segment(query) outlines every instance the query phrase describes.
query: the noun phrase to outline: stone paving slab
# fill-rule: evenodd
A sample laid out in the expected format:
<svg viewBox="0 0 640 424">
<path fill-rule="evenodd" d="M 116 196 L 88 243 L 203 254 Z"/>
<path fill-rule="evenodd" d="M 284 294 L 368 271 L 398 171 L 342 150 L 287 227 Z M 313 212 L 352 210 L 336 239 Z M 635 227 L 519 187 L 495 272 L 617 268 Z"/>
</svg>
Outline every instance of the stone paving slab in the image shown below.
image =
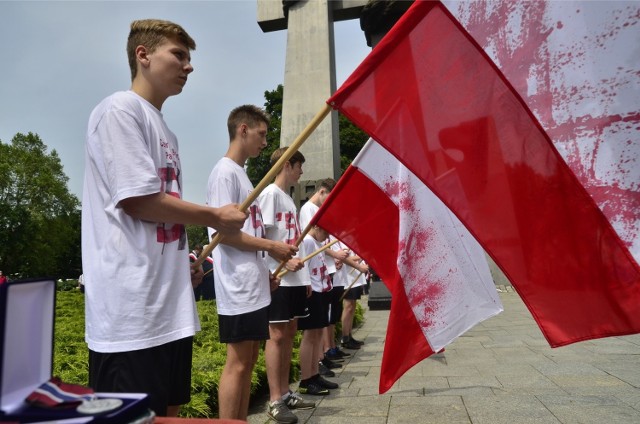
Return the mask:
<svg viewBox="0 0 640 424">
<path fill-rule="evenodd" d="M 582 342 L 555 349 L 551 349 L 524 304 L 510 286 L 497 287 L 505 308 L 504 312 L 476 326 L 446 348 L 445 352 L 426 359 L 412 368 L 385 394 L 377 394 L 389 310 L 366 310 L 364 324 L 354 331 L 354 337 L 365 341 L 365 345 L 346 361 L 333 379 L 342 386 L 325 397 L 315 397 L 317 409 L 296 412 L 300 423 L 329 424 L 471 423 L 475 424 L 530 423 L 640 423 L 640 334 Z M 248 421 L 253 424 L 270 422 L 264 411 L 267 397 L 253 400 Z M 360 303 L 366 309 L 366 297 Z"/>
</svg>

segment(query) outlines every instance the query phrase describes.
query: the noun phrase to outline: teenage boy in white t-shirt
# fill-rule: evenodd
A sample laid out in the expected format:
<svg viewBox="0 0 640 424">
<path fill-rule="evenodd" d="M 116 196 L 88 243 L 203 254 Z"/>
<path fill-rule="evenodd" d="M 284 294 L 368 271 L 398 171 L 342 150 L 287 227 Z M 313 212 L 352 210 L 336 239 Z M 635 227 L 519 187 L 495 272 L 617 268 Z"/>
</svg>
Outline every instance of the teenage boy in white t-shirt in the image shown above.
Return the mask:
<svg viewBox="0 0 640 424">
<path fill-rule="evenodd" d="M 263 256 L 265 251 L 277 261 L 288 261 L 299 249 L 283 242 L 266 239 L 259 205 L 255 200 L 250 207 L 250 216 L 240 233 L 223 237 L 220 243 L 213 251 L 217 308 L 219 323 L 220 341 L 227 344 L 227 358 L 219 385 L 219 418 L 247 420 L 252 371 L 256 362 L 261 341 L 269 339 L 268 308 L 271 301 L 270 288 L 275 289 L 280 281 L 271 275 Z M 207 204 L 214 207 L 231 202 L 242 203 L 254 189 L 244 169 L 247 158 L 256 158 L 267 145 L 266 139 L 269 117 L 262 109 L 252 105 L 243 105 L 231 111 L 227 123 L 230 141 L 227 153 L 213 168 L 208 183 Z M 208 229 L 211 236 L 214 230 Z"/>
<path fill-rule="evenodd" d="M 192 337 L 200 328 L 191 284 L 202 278 L 201 272 L 191 277 L 184 223 L 211 226 L 230 235 L 239 232 L 247 216 L 234 205 L 214 209 L 181 200 L 182 170 L 177 140 L 164 121 L 161 110 L 166 98 L 180 93 L 192 71 L 190 51 L 195 49 L 195 43 L 183 28 L 172 22 L 153 19 L 132 21 L 127 43 L 127 49 L 132 81 L 130 90 L 115 93 L 103 100 L 90 114 L 85 147 L 85 169 L 82 216 L 82 253 L 85 294 L 85 336 L 89 349 L 89 385 L 95 390 L 103 392 L 143 392 L 149 394 L 150 407 L 158 416 L 177 415 L 179 406 L 190 400 Z"/>
<path fill-rule="evenodd" d="M 342 303 L 339 298 L 342 294 L 342 289 L 332 284 L 332 289 L 327 295 L 329 303 L 329 324 L 325 329 L 323 335 L 323 345 L 318 353 L 320 375 L 333 376 L 336 374 L 330 369 L 335 368 L 339 368 L 342 366 L 332 361 L 349 357 L 349 355 L 337 348 L 335 340 L 335 324 L 340 319 L 342 312 Z M 322 181 L 320 185 L 314 193 L 302 207 L 300 213 L 300 221 L 302 228 L 305 228 L 322 205 L 336 185 L 336 181 L 330 178 L 328 178 Z M 348 255 L 347 251 L 340 248 L 336 244 L 324 252 L 327 270 L 332 279 L 338 269 L 336 263 L 339 265 Z M 324 351 L 330 351 L 335 354 L 333 358 L 329 358 Z"/>
<path fill-rule="evenodd" d="M 312 293 L 308 303 L 309 307 L 309 316 L 299 319 L 298 326 L 303 332 L 300 348 L 301 380 L 298 389 L 300 393 L 321 396 L 330 394 L 329 389 L 338 389 L 338 384 L 324 379 L 319 373 L 318 353 L 322 351 L 322 345 L 323 329 L 327 327 L 329 321 L 328 294 L 332 287 L 330 278 L 328 274 L 324 255 L 318 254 L 308 260 L 307 265 L 311 279 Z M 323 229 L 314 225 L 303 240 L 303 251 L 309 255 L 321 248 L 328 237 L 328 233 Z"/>
<path fill-rule="evenodd" d="M 284 267 L 288 272 L 281 279 L 280 285 L 271 295 L 271 304 L 269 310 L 269 329 L 270 337 L 265 346 L 265 360 L 270 393 L 270 400 L 267 408 L 269 417 L 280 423 L 296 423 L 298 418 L 289 410 L 315 408 L 315 403 L 307 401 L 289 390 L 289 379 L 293 345 L 293 341 L 297 330 L 297 319 L 308 315 L 307 298 L 311 296 L 311 284 L 308 270 L 300 259 L 300 251 L 296 256 L 288 261 Z M 296 205 L 288 193 L 291 187 L 299 181 L 305 159 L 301 152 L 296 151 L 284 165 L 275 178 L 274 183 L 265 188 L 258 198 L 268 239 L 282 241 L 288 244 L 295 244 L 301 232 Z M 288 149 L 283 147 L 274 151 L 270 159 L 272 167 Z M 268 256 L 267 263 L 271 272 L 275 272 L 281 263 Z"/>
</svg>

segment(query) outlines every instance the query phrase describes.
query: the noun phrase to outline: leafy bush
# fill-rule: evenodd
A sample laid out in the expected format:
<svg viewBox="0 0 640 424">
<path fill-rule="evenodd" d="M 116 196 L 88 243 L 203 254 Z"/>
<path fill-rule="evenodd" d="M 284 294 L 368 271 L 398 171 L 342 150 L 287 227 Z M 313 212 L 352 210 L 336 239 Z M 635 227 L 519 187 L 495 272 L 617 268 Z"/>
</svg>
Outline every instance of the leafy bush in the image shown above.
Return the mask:
<svg viewBox="0 0 640 424">
<path fill-rule="evenodd" d="M 191 391 L 191 403 L 182 406 L 180 415 L 184 417 L 216 417 L 218 409 L 218 386 L 226 358 L 226 345 L 218 342 L 218 322 L 215 301 L 198 301 L 197 305 L 202 329 L 194 338 Z M 54 353 L 53 375 L 58 376 L 65 382 L 84 385 L 88 385 L 88 351 L 84 338 L 84 295 L 78 290 L 70 290 L 71 283 L 62 285 L 57 292 L 56 307 Z M 262 348 L 252 378 L 252 396 L 263 392 L 268 389 L 264 352 Z M 299 345 L 302 332 L 298 332 L 294 341 L 294 350 L 291 371 L 291 381 L 299 380 Z M 363 315 L 362 308 L 357 304 L 354 327 L 362 323 Z"/>
</svg>

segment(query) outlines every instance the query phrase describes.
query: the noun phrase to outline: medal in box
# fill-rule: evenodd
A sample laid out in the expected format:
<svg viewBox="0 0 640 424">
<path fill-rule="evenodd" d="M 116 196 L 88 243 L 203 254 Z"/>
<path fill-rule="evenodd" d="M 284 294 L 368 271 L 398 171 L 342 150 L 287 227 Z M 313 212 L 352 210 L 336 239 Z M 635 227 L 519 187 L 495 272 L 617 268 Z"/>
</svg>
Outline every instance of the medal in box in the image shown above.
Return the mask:
<svg viewBox="0 0 640 424">
<path fill-rule="evenodd" d="M 142 393 L 93 393 L 78 395 L 70 392 L 69 387 L 51 377 L 53 358 L 54 324 L 56 285 L 54 279 L 34 279 L 4 283 L 0 287 L 0 422 L 15 422 L 26 423 L 54 421 L 64 423 L 112 423 L 145 422 L 144 417 L 149 416 L 150 423 L 153 419 L 148 407 L 147 395 Z M 73 405 L 73 396 L 80 396 L 72 407 L 43 407 L 27 402 L 27 398 L 42 398 L 45 402 L 64 402 L 67 395 L 71 396 L 69 400 Z"/>
</svg>

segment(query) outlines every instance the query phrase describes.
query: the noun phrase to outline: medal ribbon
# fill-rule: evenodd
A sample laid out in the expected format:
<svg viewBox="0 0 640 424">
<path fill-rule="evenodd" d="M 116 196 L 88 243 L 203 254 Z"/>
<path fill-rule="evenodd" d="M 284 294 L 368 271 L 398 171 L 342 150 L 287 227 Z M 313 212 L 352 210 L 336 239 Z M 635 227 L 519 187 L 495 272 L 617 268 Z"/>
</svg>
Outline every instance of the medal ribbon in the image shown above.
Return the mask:
<svg viewBox="0 0 640 424">
<path fill-rule="evenodd" d="M 50 380 L 42 384 L 26 398 L 26 402 L 34 406 L 49 408 L 69 408 L 74 407 L 80 404 L 84 401 L 92 400 L 96 398 L 94 391 L 90 388 L 83 386 L 74 384 L 64 383 L 57 377 L 52 377 Z"/>
</svg>

